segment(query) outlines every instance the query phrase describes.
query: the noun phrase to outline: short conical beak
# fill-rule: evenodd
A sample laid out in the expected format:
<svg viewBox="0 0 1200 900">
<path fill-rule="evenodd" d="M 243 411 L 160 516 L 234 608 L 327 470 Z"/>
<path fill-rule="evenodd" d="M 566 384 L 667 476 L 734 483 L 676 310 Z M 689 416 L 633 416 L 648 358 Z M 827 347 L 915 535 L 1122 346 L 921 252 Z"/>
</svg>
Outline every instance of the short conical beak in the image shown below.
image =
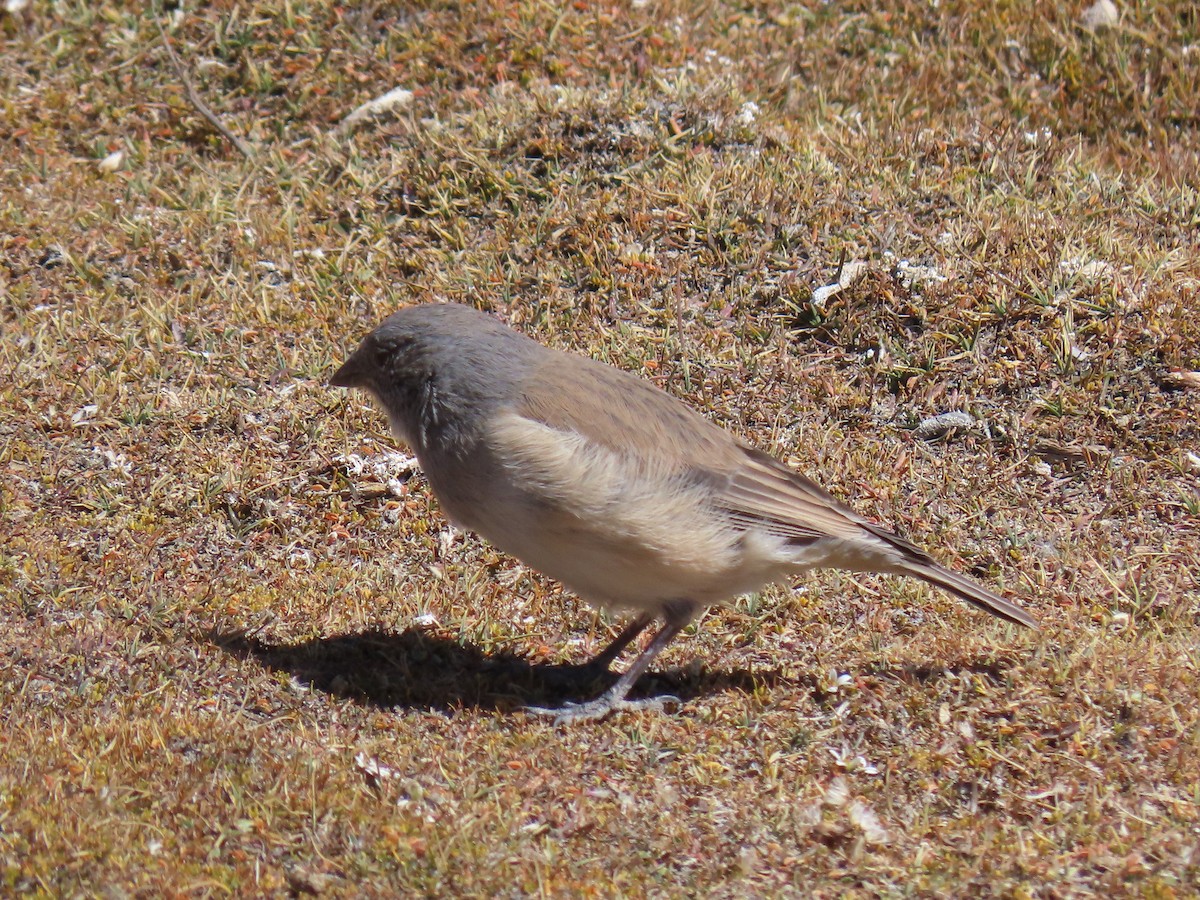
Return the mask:
<svg viewBox="0 0 1200 900">
<path fill-rule="evenodd" d="M 366 381 L 360 359 L 360 354 L 356 352 L 333 374 L 329 381 L 329 386 L 350 388 L 359 387 L 365 387 Z"/>
</svg>

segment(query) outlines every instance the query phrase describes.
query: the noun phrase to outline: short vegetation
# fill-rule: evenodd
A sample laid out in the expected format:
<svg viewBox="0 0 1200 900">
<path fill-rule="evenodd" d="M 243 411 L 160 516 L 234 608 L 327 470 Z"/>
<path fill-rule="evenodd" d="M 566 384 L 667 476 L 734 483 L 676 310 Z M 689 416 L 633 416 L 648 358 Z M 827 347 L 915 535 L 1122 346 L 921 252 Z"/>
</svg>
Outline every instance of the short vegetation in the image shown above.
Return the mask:
<svg viewBox="0 0 1200 900">
<path fill-rule="evenodd" d="M 901 0 L 895 3 L 222 3 L 173 6 L 12 0 L 0 17 L 0 892 L 53 896 L 817 896 L 1185 897 L 1200 889 L 1200 22 L 1193 2 L 1132 2 L 1085 17 L 1083 5 Z M 548 344 L 589 354 L 648 378 L 1038 615 L 1043 634 L 1018 632 L 915 582 L 823 573 L 709 613 L 667 652 L 640 691 L 677 694 L 681 707 L 566 729 L 521 713 L 521 705 L 562 701 L 554 667 L 585 660 L 621 626 L 470 535 L 455 535 L 370 404 L 324 384 L 360 337 L 397 306 L 440 299 L 476 304 Z"/>
</svg>

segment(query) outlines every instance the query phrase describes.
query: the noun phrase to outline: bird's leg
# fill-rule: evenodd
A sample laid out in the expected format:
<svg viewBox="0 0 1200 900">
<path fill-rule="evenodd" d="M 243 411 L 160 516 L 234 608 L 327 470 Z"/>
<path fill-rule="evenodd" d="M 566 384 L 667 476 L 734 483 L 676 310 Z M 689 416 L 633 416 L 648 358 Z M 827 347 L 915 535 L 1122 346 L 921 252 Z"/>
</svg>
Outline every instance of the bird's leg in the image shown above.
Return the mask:
<svg viewBox="0 0 1200 900">
<path fill-rule="evenodd" d="M 646 613 L 641 613 L 625 627 L 623 631 L 603 650 L 581 667 L 596 674 L 607 673 L 612 663 L 653 621 L 653 615 Z"/>
<path fill-rule="evenodd" d="M 548 681 L 583 688 L 589 687 L 606 676 L 610 675 L 610 666 L 615 660 L 653 621 L 653 614 L 643 613 L 630 622 L 617 637 L 591 659 L 585 663 L 564 667 L 556 666 L 543 670 L 543 677 Z"/>
<path fill-rule="evenodd" d="M 675 698 L 661 697 L 638 701 L 626 700 L 627 694 L 657 656 L 695 616 L 698 607 L 690 603 L 673 603 L 665 609 L 665 623 L 644 650 L 636 657 L 628 670 L 607 690 L 597 698 L 583 703 L 569 703 L 557 708 L 526 707 L 526 712 L 554 717 L 556 724 L 571 723 L 601 719 L 616 710 L 631 709 L 662 708 L 664 702 Z M 639 621 L 635 620 L 618 638 L 615 644 L 625 637 Z M 610 647 L 599 656 L 606 656 Z M 626 644 L 634 638 L 629 636 Z"/>
</svg>

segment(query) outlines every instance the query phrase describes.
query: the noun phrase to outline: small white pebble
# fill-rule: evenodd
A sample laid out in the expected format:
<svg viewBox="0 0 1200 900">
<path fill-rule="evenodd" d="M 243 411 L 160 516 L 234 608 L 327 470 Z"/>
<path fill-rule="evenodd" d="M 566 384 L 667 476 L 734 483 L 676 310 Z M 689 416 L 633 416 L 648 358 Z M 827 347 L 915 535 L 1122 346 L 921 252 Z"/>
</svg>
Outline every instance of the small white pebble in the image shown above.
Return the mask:
<svg viewBox="0 0 1200 900">
<path fill-rule="evenodd" d="M 348 129 L 365 120 L 372 119 L 394 110 L 401 109 L 410 105 L 415 97 L 413 91 L 398 87 L 362 104 L 346 116 L 339 127 L 344 130 Z"/>
<path fill-rule="evenodd" d="M 848 810 L 850 821 L 861 829 L 867 842 L 874 844 L 886 843 L 888 839 L 887 833 L 878 817 L 870 807 L 860 800 L 855 799 L 851 804 Z"/>
<path fill-rule="evenodd" d="M 825 791 L 823 801 L 826 805 L 835 808 L 843 806 L 849 799 L 850 794 L 848 784 L 843 776 L 839 775 L 833 780 Z"/>
<path fill-rule="evenodd" d="M 121 168 L 124 158 L 124 150 L 116 150 L 97 162 L 97 165 L 101 172 L 108 173 L 114 172 Z"/>
<path fill-rule="evenodd" d="M 919 439 L 928 441 L 945 436 L 949 432 L 957 428 L 969 429 L 975 426 L 977 420 L 970 414 L 964 411 L 951 411 L 923 419 L 914 430 L 914 435 Z"/>
<path fill-rule="evenodd" d="M 854 259 L 846 262 L 841 268 L 837 281 L 814 289 L 812 293 L 811 303 L 820 309 L 828 299 L 855 283 L 867 271 L 867 264 L 864 260 Z"/>
<path fill-rule="evenodd" d="M 96 414 L 99 408 L 97 404 L 87 404 L 75 412 L 71 418 L 73 425 L 80 426 L 88 424 Z"/>
<path fill-rule="evenodd" d="M 1119 9 L 1112 0 L 1099 0 L 1086 9 L 1080 16 L 1080 24 L 1085 28 L 1091 30 L 1116 25 L 1120 17 Z"/>
<path fill-rule="evenodd" d="M 356 766 L 364 775 L 373 780 L 383 780 L 397 777 L 396 771 L 390 767 L 382 764 L 374 757 L 370 757 L 364 752 L 359 752 L 355 757 L 354 761 Z"/>
</svg>

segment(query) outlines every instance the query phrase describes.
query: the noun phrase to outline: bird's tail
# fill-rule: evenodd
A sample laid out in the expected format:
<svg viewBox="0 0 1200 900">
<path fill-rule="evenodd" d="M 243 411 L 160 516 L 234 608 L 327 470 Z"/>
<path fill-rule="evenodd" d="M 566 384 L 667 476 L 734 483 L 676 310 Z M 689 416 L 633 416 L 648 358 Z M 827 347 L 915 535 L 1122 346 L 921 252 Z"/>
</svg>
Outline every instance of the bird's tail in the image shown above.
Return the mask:
<svg viewBox="0 0 1200 900">
<path fill-rule="evenodd" d="M 913 560 L 901 566 L 900 571 L 942 588 L 978 608 L 1008 621 L 1037 630 L 1039 626 L 1036 619 L 1021 608 L 984 587 L 968 577 L 943 567 L 932 560 Z"/>
</svg>

